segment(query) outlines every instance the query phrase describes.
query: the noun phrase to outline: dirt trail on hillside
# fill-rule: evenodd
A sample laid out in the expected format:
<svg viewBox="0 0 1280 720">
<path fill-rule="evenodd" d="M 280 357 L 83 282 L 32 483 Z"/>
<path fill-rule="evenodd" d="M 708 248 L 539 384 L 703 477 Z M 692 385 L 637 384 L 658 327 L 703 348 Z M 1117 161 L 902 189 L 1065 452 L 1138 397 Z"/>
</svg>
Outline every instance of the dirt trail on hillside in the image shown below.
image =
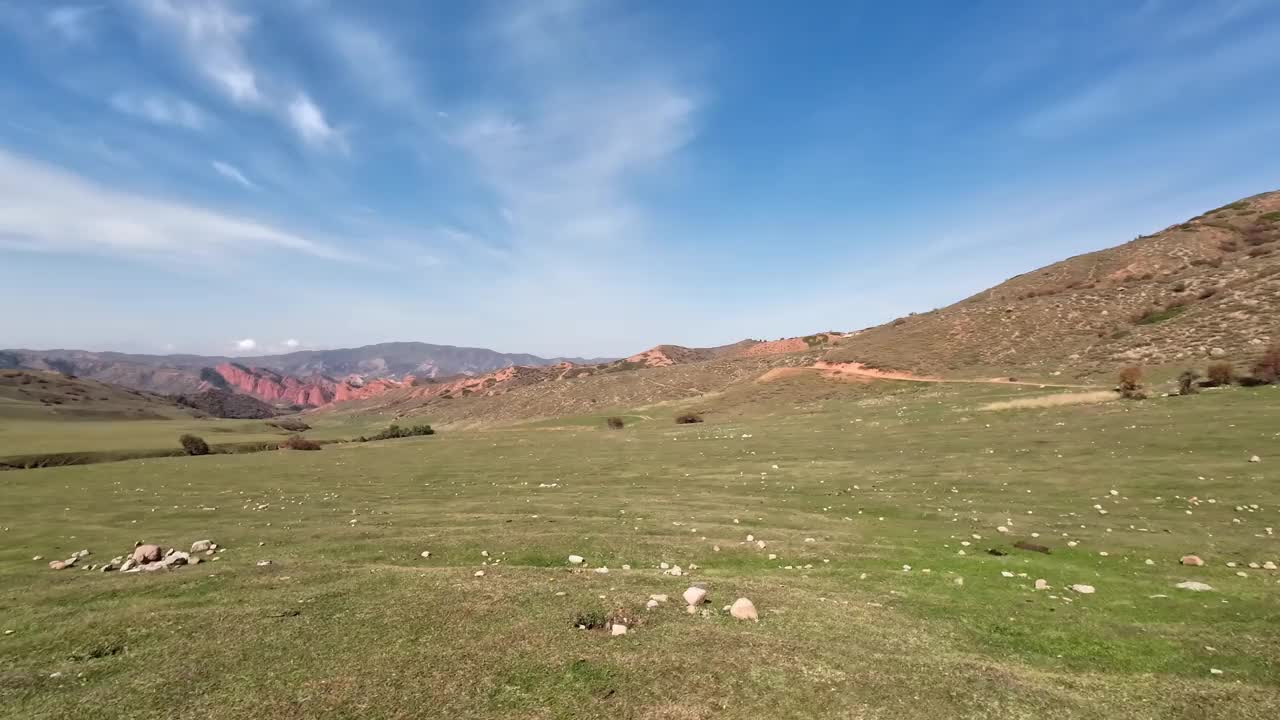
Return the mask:
<svg viewBox="0 0 1280 720">
<path fill-rule="evenodd" d="M 929 383 L 974 384 L 997 384 L 1046 388 L 1096 389 L 1098 386 L 1086 385 L 1019 381 L 1007 378 L 973 379 L 954 379 L 912 374 L 908 372 L 876 369 L 857 362 L 837 363 L 818 361 L 813 366 L 786 368 L 775 368 L 761 375 L 756 381 L 764 383 L 809 372 L 818 372 L 824 377 L 836 380 L 867 383 L 877 380 L 892 380 Z"/>
</svg>

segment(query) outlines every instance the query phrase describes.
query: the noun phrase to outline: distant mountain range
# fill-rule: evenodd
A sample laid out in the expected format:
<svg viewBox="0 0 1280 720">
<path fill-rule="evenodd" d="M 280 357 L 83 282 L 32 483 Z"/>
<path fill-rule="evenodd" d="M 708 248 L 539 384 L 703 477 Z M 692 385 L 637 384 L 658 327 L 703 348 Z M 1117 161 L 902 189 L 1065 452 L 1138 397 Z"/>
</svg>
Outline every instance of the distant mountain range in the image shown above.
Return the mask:
<svg viewBox="0 0 1280 720">
<path fill-rule="evenodd" d="M 0 368 L 18 368 L 53 371 L 97 380 L 140 390 L 170 394 L 192 393 L 211 386 L 225 386 L 225 379 L 213 368 L 234 366 L 243 369 L 268 370 L 282 383 L 287 379 L 298 379 L 303 383 L 312 378 L 331 389 L 335 383 L 347 381 L 358 387 L 368 380 L 413 378 L 424 379 L 483 374 L 511 366 L 544 366 L 562 363 L 593 364 L 608 362 L 609 358 L 545 358 L 525 353 L 500 353 L 489 349 L 460 347 L 414 342 L 395 342 L 345 349 L 300 351 L 279 355 L 240 357 L 185 355 L 154 355 L 57 349 L 53 350 L 0 349 Z M 309 401 L 298 404 L 317 404 Z"/>
</svg>

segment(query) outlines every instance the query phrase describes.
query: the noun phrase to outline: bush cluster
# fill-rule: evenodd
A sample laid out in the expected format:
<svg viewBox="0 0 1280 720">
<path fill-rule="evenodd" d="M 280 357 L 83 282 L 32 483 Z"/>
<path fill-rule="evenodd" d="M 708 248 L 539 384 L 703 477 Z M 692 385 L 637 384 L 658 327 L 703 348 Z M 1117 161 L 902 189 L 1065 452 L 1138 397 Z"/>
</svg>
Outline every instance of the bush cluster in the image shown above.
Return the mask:
<svg viewBox="0 0 1280 720">
<path fill-rule="evenodd" d="M 280 445 L 281 449 L 297 450 L 304 451 L 312 451 L 321 450 L 321 445 L 300 435 L 291 435 Z"/>
<path fill-rule="evenodd" d="M 182 434 L 179 439 L 181 445 L 186 455 L 191 456 L 201 456 L 210 454 L 210 449 L 206 441 L 199 437 L 191 434 Z"/>
<path fill-rule="evenodd" d="M 360 442 L 402 438 L 418 436 L 428 436 L 436 433 L 429 424 L 402 427 L 396 424 L 392 424 L 386 429 L 368 437 L 362 436 L 357 439 Z"/>
</svg>

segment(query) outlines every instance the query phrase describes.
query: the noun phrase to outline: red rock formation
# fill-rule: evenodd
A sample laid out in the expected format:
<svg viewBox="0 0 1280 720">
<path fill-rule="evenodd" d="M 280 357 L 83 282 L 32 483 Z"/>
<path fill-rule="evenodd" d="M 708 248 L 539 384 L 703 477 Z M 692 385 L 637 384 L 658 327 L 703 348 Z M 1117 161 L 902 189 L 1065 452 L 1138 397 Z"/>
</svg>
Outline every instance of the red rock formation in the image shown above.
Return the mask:
<svg viewBox="0 0 1280 720">
<path fill-rule="evenodd" d="M 317 407 L 336 402 L 372 397 L 402 386 L 400 382 L 385 377 L 367 381 L 355 374 L 340 381 L 320 374 L 302 378 L 285 375 L 264 368 L 250 368 L 232 363 L 224 363 L 215 367 L 216 372 L 235 390 L 274 404 Z"/>
</svg>

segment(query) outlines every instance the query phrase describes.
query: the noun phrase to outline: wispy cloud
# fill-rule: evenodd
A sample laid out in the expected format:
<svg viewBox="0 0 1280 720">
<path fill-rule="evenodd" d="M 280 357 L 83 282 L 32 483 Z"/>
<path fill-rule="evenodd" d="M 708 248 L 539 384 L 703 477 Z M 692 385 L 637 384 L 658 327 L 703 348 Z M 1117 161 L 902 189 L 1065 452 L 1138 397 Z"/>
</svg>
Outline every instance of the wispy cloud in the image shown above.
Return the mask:
<svg viewBox="0 0 1280 720">
<path fill-rule="evenodd" d="M 1057 138 L 1082 132 L 1120 118 L 1157 110 L 1176 101 L 1203 101 L 1239 78 L 1254 73 L 1266 73 L 1271 76 L 1280 71 L 1280 57 L 1274 48 L 1280 47 L 1280 29 L 1263 27 L 1240 39 L 1234 38 L 1209 52 L 1189 53 L 1180 48 L 1172 56 L 1121 67 L 1072 94 L 1054 101 L 1023 119 L 1019 128 L 1032 137 Z"/>
<path fill-rule="evenodd" d="M 289 122 L 301 138 L 310 145 L 320 147 L 334 146 L 345 150 L 345 141 L 341 133 L 334 129 L 325 118 L 322 110 L 304 93 L 298 93 L 288 105 L 288 114 Z"/>
<path fill-rule="evenodd" d="M 214 170 L 222 176 L 248 189 L 255 190 L 259 189 L 258 185 L 247 178 L 242 171 L 234 166 L 224 162 L 215 160 L 211 164 Z"/>
<path fill-rule="evenodd" d="M 183 99 L 151 93 L 119 92 L 111 97 L 111 106 L 119 112 L 145 119 L 155 124 L 177 126 L 195 130 L 204 129 L 208 123 L 207 115 L 197 106 Z"/>
<path fill-rule="evenodd" d="M 662 59 L 653 52 L 628 53 L 626 33 L 592 15 L 592 7 L 576 2 L 562 2 L 524 9 L 500 21 L 496 29 L 509 55 L 500 61 L 522 69 L 514 79 L 523 85 L 510 95 L 535 99 L 520 107 L 497 101 L 481 111 L 459 116 L 449 139 L 471 159 L 481 179 L 497 194 L 504 219 L 518 242 L 541 244 L 567 241 L 580 245 L 598 241 L 625 242 L 642 228 L 645 213 L 632 194 L 633 183 L 668 160 L 689 142 L 695 133 L 699 94 L 671 79 Z M 615 48 L 619 56 L 595 57 L 601 46 Z"/>
<path fill-rule="evenodd" d="M 257 342 L 252 338 L 246 338 L 240 340 L 235 343 L 235 348 L 237 351 L 244 352 L 251 351 L 257 348 Z"/>
<path fill-rule="evenodd" d="M 145 18 L 155 27 L 173 36 L 174 43 L 186 56 L 194 68 L 233 104 L 243 109 L 272 113 L 309 146 L 319 148 L 334 147 L 346 151 L 346 138 L 328 121 L 322 108 L 305 92 L 265 71 L 262 67 L 253 63 L 246 45 L 248 37 L 255 27 L 255 19 L 227 0 L 132 0 Z"/>
<path fill-rule="evenodd" d="M 35 252 L 95 253 L 158 258 L 212 258 L 223 254 L 259 251 L 285 251 L 334 260 L 352 260 L 340 250 L 261 222 L 177 202 L 155 199 L 110 189 L 45 164 L 22 158 L 0 149 L 0 195 L 7 199 L 0 207 L 0 247 Z"/>
<path fill-rule="evenodd" d="M 48 11 L 45 15 L 45 23 L 65 41 L 71 43 L 80 43 L 89 40 L 93 34 L 92 19 L 100 8 L 96 6 L 62 6 Z"/>
<path fill-rule="evenodd" d="M 156 24 L 178 35 L 181 46 L 198 70 L 233 101 L 240 104 L 254 104 L 263 101 L 256 70 L 249 61 L 243 43 L 244 37 L 254 25 L 251 17 L 236 11 L 228 4 L 215 0 L 133 0 L 143 13 Z"/>
<path fill-rule="evenodd" d="M 423 103 L 415 78 L 422 73 L 413 71 L 411 64 L 385 35 L 345 17 L 326 20 L 324 31 L 327 40 L 343 62 L 345 68 L 364 88 L 386 105 L 416 107 Z"/>
</svg>

